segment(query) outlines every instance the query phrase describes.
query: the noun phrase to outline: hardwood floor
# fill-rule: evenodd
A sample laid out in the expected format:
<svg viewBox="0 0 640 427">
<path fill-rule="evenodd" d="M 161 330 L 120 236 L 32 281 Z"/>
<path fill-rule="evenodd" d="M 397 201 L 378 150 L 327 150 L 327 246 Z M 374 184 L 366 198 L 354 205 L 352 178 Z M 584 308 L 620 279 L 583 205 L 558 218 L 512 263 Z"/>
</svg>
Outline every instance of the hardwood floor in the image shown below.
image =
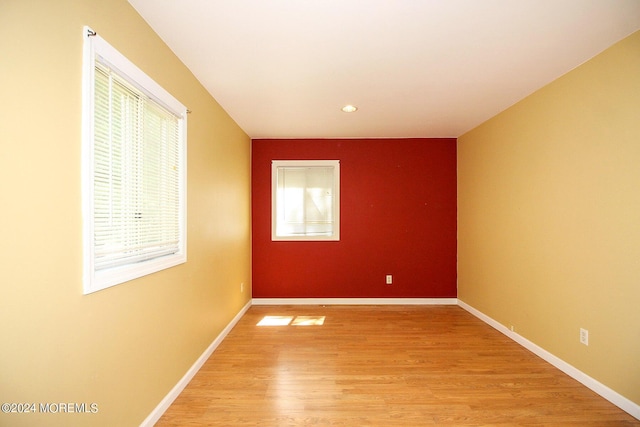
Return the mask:
<svg viewBox="0 0 640 427">
<path fill-rule="evenodd" d="M 457 306 L 252 306 L 156 425 L 165 426 L 418 426 L 438 425 L 461 426 L 511 425 L 534 426 L 640 426 L 640 422 L 568 376 Z M 256 326 L 266 316 L 325 316 L 323 325 Z M 313 323 L 310 319 L 298 318 L 306 323 Z"/>
</svg>

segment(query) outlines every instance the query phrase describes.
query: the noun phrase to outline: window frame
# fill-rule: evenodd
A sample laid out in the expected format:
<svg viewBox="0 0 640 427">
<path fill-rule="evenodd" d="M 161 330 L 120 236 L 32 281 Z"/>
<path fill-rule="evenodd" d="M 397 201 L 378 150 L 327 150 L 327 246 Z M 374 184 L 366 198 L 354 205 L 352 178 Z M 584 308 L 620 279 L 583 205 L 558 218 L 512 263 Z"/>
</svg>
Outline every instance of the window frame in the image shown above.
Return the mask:
<svg viewBox="0 0 640 427">
<path fill-rule="evenodd" d="M 88 294 L 181 264 L 187 261 L 186 191 L 187 108 L 140 69 L 86 25 L 83 29 L 83 73 L 82 90 L 83 96 L 82 119 L 82 195 L 83 229 L 83 293 Z M 95 72 L 96 60 L 105 63 L 121 77 L 150 99 L 175 115 L 178 119 L 179 132 L 178 149 L 178 217 L 179 239 L 177 253 L 156 257 L 148 260 L 100 270 L 96 270 L 94 236 L 94 158 Z"/>
<path fill-rule="evenodd" d="M 272 160 L 272 183 L 271 206 L 272 210 L 271 219 L 271 237 L 272 241 L 340 241 L 340 160 Z M 333 167 L 333 189 L 332 208 L 333 226 L 331 235 L 277 235 L 278 208 L 277 203 L 278 193 L 278 168 L 282 168 L 286 167 L 293 168 L 326 167 L 329 166 Z"/>
</svg>

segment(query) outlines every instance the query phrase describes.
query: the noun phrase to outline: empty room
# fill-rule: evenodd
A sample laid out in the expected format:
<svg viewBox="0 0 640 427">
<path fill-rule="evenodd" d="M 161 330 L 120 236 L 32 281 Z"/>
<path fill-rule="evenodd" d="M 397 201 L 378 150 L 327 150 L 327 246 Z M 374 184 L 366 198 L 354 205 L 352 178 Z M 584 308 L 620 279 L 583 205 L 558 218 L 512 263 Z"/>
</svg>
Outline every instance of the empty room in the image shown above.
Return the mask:
<svg viewBox="0 0 640 427">
<path fill-rule="evenodd" d="M 0 249 L 0 426 L 420 426 L 425 425 L 640 426 L 640 2 L 636 0 L 309 0 L 182 0 L 0 0 L 0 124 L 3 244 Z"/>
</svg>

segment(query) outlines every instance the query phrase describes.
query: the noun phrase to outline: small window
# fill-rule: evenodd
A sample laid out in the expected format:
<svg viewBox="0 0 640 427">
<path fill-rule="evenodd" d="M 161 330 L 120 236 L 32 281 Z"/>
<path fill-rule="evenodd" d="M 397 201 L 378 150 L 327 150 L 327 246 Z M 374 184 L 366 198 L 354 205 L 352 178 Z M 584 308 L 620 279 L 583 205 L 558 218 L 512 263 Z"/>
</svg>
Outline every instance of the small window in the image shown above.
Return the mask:
<svg viewBox="0 0 640 427">
<path fill-rule="evenodd" d="M 84 237 L 84 294 L 89 293 L 186 262 L 186 108 L 92 30 L 84 28 L 83 96 L 83 152 L 82 156 Z"/>
<path fill-rule="evenodd" d="M 340 239 L 339 212 L 340 165 L 338 160 L 307 160 L 303 161 L 272 161 L 272 240 L 329 240 L 336 241 Z"/>
</svg>

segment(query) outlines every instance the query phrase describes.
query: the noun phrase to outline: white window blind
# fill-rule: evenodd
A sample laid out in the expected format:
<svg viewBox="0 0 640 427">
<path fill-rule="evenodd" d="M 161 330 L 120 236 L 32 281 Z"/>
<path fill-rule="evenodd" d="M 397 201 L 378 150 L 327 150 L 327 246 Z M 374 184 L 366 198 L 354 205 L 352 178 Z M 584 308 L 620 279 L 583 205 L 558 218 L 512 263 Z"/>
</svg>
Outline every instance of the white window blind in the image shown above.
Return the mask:
<svg viewBox="0 0 640 427">
<path fill-rule="evenodd" d="M 179 252 L 179 178 L 178 174 L 179 118 L 133 88 L 123 79 L 103 64 L 96 62 L 95 82 L 94 201 L 95 269 L 99 270 L 142 261 Z"/>
<path fill-rule="evenodd" d="M 116 284 L 175 265 L 186 260 L 185 231 L 185 110 L 175 111 L 167 105 L 180 105 L 154 82 L 96 35 L 89 35 L 87 43 L 94 45 L 84 53 L 90 56 L 85 72 L 91 75 L 84 89 L 90 92 L 84 100 L 90 105 L 85 110 L 88 131 L 85 135 L 86 155 L 84 159 L 85 183 L 85 265 L 85 293 Z"/>
<path fill-rule="evenodd" d="M 273 182 L 273 223 L 272 240 L 339 240 L 339 161 L 274 161 L 272 166 Z"/>
</svg>

